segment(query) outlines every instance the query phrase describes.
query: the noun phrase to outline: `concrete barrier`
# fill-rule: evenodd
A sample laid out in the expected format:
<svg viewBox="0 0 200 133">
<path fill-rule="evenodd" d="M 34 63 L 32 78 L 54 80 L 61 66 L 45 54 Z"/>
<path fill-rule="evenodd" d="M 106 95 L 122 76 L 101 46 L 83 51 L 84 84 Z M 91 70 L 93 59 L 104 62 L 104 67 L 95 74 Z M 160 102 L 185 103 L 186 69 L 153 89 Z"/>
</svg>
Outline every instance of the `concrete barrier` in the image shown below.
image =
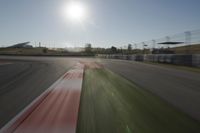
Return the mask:
<svg viewBox="0 0 200 133">
<path fill-rule="evenodd" d="M 192 55 L 192 66 L 199 67 L 200 67 L 200 55 L 198 54 L 194 54 L 196 55 Z"/>
<path fill-rule="evenodd" d="M 172 64 L 180 65 L 191 66 L 192 66 L 192 55 L 174 55 L 172 60 Z"/>
</svg>

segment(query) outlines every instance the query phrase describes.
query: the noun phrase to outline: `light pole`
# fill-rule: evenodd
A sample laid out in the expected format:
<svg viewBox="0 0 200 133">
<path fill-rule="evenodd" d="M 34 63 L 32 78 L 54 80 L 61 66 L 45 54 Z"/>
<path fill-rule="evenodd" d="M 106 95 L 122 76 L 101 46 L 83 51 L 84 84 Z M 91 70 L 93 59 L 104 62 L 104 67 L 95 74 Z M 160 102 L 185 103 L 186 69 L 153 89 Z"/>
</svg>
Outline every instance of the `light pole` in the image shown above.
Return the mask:
<svg viewBox="0 0 200 133">
<path fill-rule="evenodd" d="M 190 53 L 190 49 L 191 39 L 191 32 L 190 31 L 186 31 L 185 34 L 185 43 L 187 46 L 186 45 L 186 50 L 188 54 Z"/>
<path fill-rule="evenodd" d="M 142 43 L 143 45 L 143 54 L 145 54 L 145 47 L 149 46 L 144 42 Z"/>
</svg>

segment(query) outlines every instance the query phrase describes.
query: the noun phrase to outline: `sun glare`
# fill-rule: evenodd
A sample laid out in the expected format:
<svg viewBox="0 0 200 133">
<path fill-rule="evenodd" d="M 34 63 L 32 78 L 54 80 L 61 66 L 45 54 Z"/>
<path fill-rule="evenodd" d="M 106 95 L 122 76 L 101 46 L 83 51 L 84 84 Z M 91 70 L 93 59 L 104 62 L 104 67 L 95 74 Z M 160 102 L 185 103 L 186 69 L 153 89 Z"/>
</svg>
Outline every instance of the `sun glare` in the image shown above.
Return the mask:
<svg viewBox="0 0 200 133">
<path fill-rule="evenodd" d="M 79 2 L 71 2 L 70 4 L 69 2 L 65 8 L 64 12 L 67 17 L 68 18 L 72 20 L 79 20 L 79 21 L 83 20 L 86 16 L 86 10 L 83 4 Z"/>
</svg>

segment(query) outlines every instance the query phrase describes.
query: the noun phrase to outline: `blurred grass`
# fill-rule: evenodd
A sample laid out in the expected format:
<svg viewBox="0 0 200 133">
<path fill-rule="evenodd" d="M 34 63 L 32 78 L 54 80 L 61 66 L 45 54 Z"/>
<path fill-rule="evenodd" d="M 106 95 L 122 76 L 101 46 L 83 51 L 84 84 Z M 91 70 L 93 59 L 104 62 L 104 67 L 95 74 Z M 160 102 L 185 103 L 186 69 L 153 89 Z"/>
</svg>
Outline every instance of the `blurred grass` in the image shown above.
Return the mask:
<svg viewBox="0 0 200 133">
<path fill-rule="evenodd" d="M 165 67 L 174 68 L 175 69 L 184 70 L 192 72 L 196 72 L 200 73 L 200 68 L 198 67 L 183 66 L 179 65 L 171 64 L 163 63 L 149 62 L 143 62 L 145 63 L 153 65 L 157 65 Z"/>
<path fill-rule="evenodd" d="M 15 56 L 19 55 L 26 56 L 81 56 L 92 57 L 95 55 L 92 53 L 87 53 L 83 51 L 78 52 L 68 51 L 64 49 L 60 48 L 56 49 L 50 49 L 43 47 L 37 47 L 33 48 L 0 48 L 0 55 L 11 55 Z"/>
<path fill-rule="evenodd" d="M 194 120 L 185 114 L 179 111 L 159 98 L 160 97 L 155 96 L 141 88 L 139 88 L 129 81 L 115 74 L 108 70 L 104 69 L 87 69 L 85 72 L 81 101 L 77 131 L 77 133 L 200 133 L 200 123 Z"/>
<path fill-rule="evenodd" d="M 182 46 L 171 48 L 169 49 L 173 50 L 176 54 L 200 54 L 200 44 L 191 44 L 193 45 Z"/>
<path fill-rule="evenodd" d="M 0 54 L 9 54 L 7 55 L 11 54 L 10 55 L 14 54 L 18 55 L 23 54 L 25 55 L 30 54 L 34 54 L 32 55 L 37 54 L 43 54 L 44 52 L 43 53 L 44 48 L 0 48 Z"/>
</svg>

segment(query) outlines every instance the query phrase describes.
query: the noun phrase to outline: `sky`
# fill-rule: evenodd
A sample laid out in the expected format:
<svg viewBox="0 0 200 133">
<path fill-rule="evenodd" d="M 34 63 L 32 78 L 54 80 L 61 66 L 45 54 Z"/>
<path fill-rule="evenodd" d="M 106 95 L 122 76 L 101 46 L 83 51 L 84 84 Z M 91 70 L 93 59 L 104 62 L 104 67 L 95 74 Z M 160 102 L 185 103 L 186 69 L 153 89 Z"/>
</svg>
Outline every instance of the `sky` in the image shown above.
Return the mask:
<svg viewBox="0 0 200 133">
<path fill-rule="evenodd" d="M 63 8 L 66 8 L 70 0 L 0 0 L 0 46 L 6 46 L 21 42 L 30 41 L 32 45 L 36 45 L 40 42 L 44 45 L 50 47 L 76 47 L 83 46 L 87 43 L 91 43 L 93 47 L 108 47 L 115 46 L 120 47 L 129 43 L 135 43 L 159 38 L 167 35 L 171 35 L 184 32 L 184 31 L 200 29 L 200 7 L 199 9 L 200 0 L 76 0 L 83 4 L 87 13 L 83 21 L 79 22 L 70 20 L 63 12 Z"/>
</svg>

